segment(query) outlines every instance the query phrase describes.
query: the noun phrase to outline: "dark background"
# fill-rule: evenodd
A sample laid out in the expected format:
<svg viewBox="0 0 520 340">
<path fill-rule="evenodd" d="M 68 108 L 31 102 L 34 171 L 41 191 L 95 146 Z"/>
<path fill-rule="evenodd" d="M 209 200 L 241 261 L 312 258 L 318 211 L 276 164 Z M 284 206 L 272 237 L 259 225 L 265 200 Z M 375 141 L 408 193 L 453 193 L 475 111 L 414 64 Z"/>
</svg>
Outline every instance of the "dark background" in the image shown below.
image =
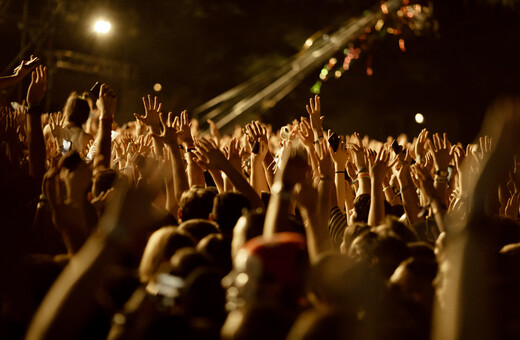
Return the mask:
<svg viewBox="0 0 520 340">
<path fill-rule="evenodd" d="M 279 63 L 299 52 L 306 39 L 320 29 L 335 26 L 375 5 L 379 1 L 357 0 L 277 0 L 248 1 L 232 0 L 115 0 L 111 1 L 87 0 L 27 0 L 27 39 L 41 31 L 41 36 L 25 55 L 37 54 L 47 63 L 52 63 L 48 51 L 71 50 L 124 63 L 132 69 L 133 77 L 123 79 L 117 75 L 100 79 L 96 75 L 70 71 L 56 71 L 48 105 L 53 111 L 61 108 L 69 92 L 87 90 L 97 79 L 113 85 L 120 96 L 118 119 L 120 123 L 131 119 L 133 112 L 142 112 L 141 96 L 153 92 L 153 84 L 161 82 L 163 89 L 158 95 L 167 110 L 178 112 L 185 108 L 191 110 L 263 70 Z M 489 0 L 485 1 L 435 0 L 433 4 L 433 21 L 437 29 L 422 34 L 406 36 L 406 52 L 400 52 L 397 41 L 400 37 L 389 35 L 377 40 L 340 79 L 330 79 L 323 84 L 321 94 L 325 125 L 343 133 L 357 131 L 380 139 L 403 132 L 416 135 L 423 126 L 433 131 L 447 131 L 451 139 L 470 142 L 478 132 L 487 106 L 498 94 L 518 91 L 520 86 L 520 5 L 518 0 Z M 0 1 L 1 68 L 7 66 L 20 51 L 24 0 L 5 1 Z M 317 69 L 275 107 L 257 115 L 276 127 L 306 114 L 304 107 L 311 95 L 310 89 L 317 80 L 321 69 Z M 113 29 L 108 36 L 96 36 L 90 27 L 99 15 L 111 21 Z M 2 93 L 2 105 L 19 98 L 19 89 L 10 89 Z M 426 120 L 422 127 L 414 122 L 414 114 L 421 111 Z M 366 59 L 371 58 L 373 76 L 366 76 Z"/>
</svg>

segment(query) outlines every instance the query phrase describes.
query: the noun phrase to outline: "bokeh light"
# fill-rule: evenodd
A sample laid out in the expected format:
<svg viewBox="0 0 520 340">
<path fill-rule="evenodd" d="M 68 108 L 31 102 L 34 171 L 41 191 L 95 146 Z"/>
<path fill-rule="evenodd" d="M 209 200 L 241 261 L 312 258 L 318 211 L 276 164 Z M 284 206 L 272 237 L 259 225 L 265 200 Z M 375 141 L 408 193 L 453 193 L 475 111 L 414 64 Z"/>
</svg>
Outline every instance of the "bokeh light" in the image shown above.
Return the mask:
<svg viewBox="0 0 520 340">
<path fill-rule="evenodd" d="M 107 34 L 111 29 L 111 23 L 103 19 L 100 19 L 96 21 L 94 25 L 94 30 L 96 33 L 103 34 Z"/>
<path fill-rule="evenodd" d="M 160 92 L 162 89 L 162 85 L 159 83 L 155 83 L 153 86 L 153 90 L 156 92 Z"/>
<path fill-rule="evenodd" d="M 420 113 L 416 113 L 415 117 L 415 121 L 419 124 L 422 124 L 424 121 L 424 116 Z"/>
</svg>

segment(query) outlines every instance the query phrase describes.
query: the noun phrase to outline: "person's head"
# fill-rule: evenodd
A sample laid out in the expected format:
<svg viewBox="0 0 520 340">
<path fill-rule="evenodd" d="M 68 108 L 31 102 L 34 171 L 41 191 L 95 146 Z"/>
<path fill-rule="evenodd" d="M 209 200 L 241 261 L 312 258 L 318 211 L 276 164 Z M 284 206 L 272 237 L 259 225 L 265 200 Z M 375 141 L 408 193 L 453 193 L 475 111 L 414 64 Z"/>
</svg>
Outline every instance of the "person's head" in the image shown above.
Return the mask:
<svg viewBox="0 0 520 340">
<path fill-rule="evenodd" d="M 206 219 L 202 219 L 196 218 L 198 219 L 191 219 L 181 223 L 178 228 L 183 231 L 187 233 L 195 239 L 196 244 L 205 237 L 211 234 L 220 234 L 218 226 L 216 223 Z"/>
<path fill-rule="evenodd" d="M 255 237 L 262 235 L 263 231 L 264 224 L 265 218 L 265 213 L 261 208 L 256 210 L 247 212 L 246 214 L 239 218 L 233 231 L 233 235 L 231 247 L 231 253 L 233 258 L 236 256 L 239 250 L 246 242 Z"/>
<path fill-rule="evenodd" d="M 354 200 L 354 211 L 348 213 L 352 214 L 351 219 L 354 222 L 360 222 L 367 223 L 370 206 L 371 198 L 370 194 L 366 193 L 357 196 Z"/>
<path fill-rule="evenodd" d="M 370 231 L 370 227 L 368 224 L 361 222 L 356 222 L 346 227 L 343 236 L 343 240 L 340 246 L 340 251 L 342 255 L 347 255 L 353 240 L 364 232 Z"/>
<path fill-rule="evenodd" d="M 406 243 L 415 242 L 417 241 L 417 237 L 415 233 L 403 223 L 396 218 L 392 216 L 386 216 L 385 223 L 376 227 L 372 228 L 373 231 L 383 236 L 387 234 L 390 236 L 395 237 L 401 240 Z"/>
<path fill-rule="evenodd" d="M 216 221 L 224 237 L 231 238 L 233 234 L 233 230 L 238 220 L 242 215 L 244 210 L 248 211 L 251 207 L 251 204 L 248 198 L 243 194 L 236 192 L 226 192 L 216 196 L 214 199 L 212 214 L 211 214 L 214 221 Z"/>
<path fill-rule="evenodd" d="M 214 191 L 210 189 L 199 187 L 193 187 L 182 193 L 179 203 L 179 209 L 178 213 L 180 221 L 185 221 L 196 218 L 203 219 L 208 219 L 213 208 L 213 201 L 216 195 Z"/>
<path fill-rule="evenodd" d="M 223 285 L 227 288 L 228 306 L 231 310 L 259 301 L 267 301 L 294 309 L 299 304 L 299 299 L 303 296 L 304 284 L 309 264 L 305 238 L 301 234 L 284 232 L 277 233 L 268 239 L 261 236 L 253 238 L 244 245 L 233 260 L 233 269 L 223 280 Z"/>
<path fill-rule="evenodd" d="M 76 92 L 72 92 L 69 96 L 64 107 L 63 112 L 64 116 L 68 119 L 66 120 L 76 126 L 81 127 L 87 120 L 90 114 L 90 106 L 87 100 Z"/>
<path fill-rule="evenodd" d="M 304 147 L 302 143 L 293 141 L 289 153 L 285 172 L 288 176 L 284 176 L 284 184 L 286 183 L 289 187 L 293 187 L 297 183 L 302 183 L 307 182 L 311 180 L 312 173 L 312 169 L 310 165 L 310 160 L 307 152 Z M 285 160 L 280 159 L 281 163 Z M 284 146 L 285 149 L 288 146 Z"/>
<path fill-rule="evenodd" d="M 388 234 L 384 235 L 379 234 L 372 231 L 364 232 L 354 240 L 349 250 L 349 256 L 359 262 L 364 262 L 371 266 L 371 267 L 379 269 L 381 273 L 385 278 L 389 278 L 400 263 L 410 255 L 410 251 L 404 242 L 401 240 Z"/>
<path fill-rule="evenodd" d="M 396 290 L 405 300 L 412 301 L 420 306 L 429 314 L 431 311 L 434 294 L 434 287 L 433 282 L 437 274 L 438 267 L 435 261 L 420 259 L 408 258 L 399 265 L 391 276 L 389 281 L 390 287 Z"/>
<path fill-rule="evenodd" d="M 221 234 L 210 234 L 205 237 L 198 243 L 196 247 L 197 251 L 206 256 L 217 268 L 226 273 L 230 271 L 232 267 L 231 256 L 231 242 L 228 238 L 224 238 Z"/>
<path fill-rule="evenodd" d="M 433 246 L 425 242 L 419 241 L 415 242 L 412 242 L 407 244 L 408 249 L 409 247 L 410 252 L 410 256 L 416 259 L 420 260 L 435 261 L 437 260 L 435 255 L 434 248 Z"/>
<path fill-rule="evenodd" d="M 192 237 L 185 232 L 179 231 L 177 227 L 169 226 L 167 227 L 163 227 L 155 231 L 149 238 L 139 266 L 139 274 L 141 282 L 148 282 L 154 275 L 160 267 L 162 263 L 168 263 L 173 255 L 178 249 L 186 247 L 194 247 L 195 241 Z"/>
<path fill-rule="evenodd" d="M 201 267 L 205 267 L 210 265 L 209 259 L 192 247 L 185 247 L 177 250 L 170 260 L 171 268 L 170 274 L 180 277 L 186 278 L 196 269 Z"/>
<path fill-rule="evenodd" d="M 210 319 L 217 325 L 224 321 L 226 315 L 225 308 L 225 292 L 220 283 L 222 278 L 221 271 L 207 266 L 202 266 L 194 269 L 187 277 L 185 281 L 185 286 L 182 295 L 182 304 L 186 313 L 191 317 L 201 317 Z"/>
<path fill-rule="evenodd" d="M 307 289 L 309 300 L 317 309 L 341 308 L 351 314 L 356 315 L 360 310 L 365 310 L 375 302 L 384 286 L 380 276 L 372 275 L 372 271 L 365 263 L 357 262 L 345 256 L 337 254 L 328 254 L 319 258 L 311 266 L 307 282 Z"/>
</svg>

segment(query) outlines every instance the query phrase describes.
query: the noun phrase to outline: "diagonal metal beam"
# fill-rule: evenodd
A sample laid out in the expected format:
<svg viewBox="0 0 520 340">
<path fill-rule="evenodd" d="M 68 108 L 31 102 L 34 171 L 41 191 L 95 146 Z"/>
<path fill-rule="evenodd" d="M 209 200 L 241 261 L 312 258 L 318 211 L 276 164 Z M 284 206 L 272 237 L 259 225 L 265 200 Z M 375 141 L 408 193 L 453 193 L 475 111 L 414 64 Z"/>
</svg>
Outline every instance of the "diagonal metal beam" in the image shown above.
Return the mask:
<svg viewBox="0 0 520 340">
<path fill-rule="evenodd" d="M 198 114 L 202 124 L 209 118 L 213 119 L 217 127 L 224 128 L 243 115 L 256 110 L 263 110 L 267 107 L 271 107 L 293 90 L 297 86 L 313 71 L 342 49 L 351 41 L 359 37 L 367 27 L 373 26 L 377 21 L 385 16 L 380 6 L 376 6 L 370 11 L 365 12 L 362 16 L 348 21 L 333 33 L 329 34 L 328 39 L 321 38 L 316 40 L 309 48 L 297 55 L 290 58 L 276 71 L 266 71 L 200 106 L 193 111 Z M 388 11 L 397 10 L 402 4 L 402 0 L 390 0 L 385 3 Z"/>
</svg>

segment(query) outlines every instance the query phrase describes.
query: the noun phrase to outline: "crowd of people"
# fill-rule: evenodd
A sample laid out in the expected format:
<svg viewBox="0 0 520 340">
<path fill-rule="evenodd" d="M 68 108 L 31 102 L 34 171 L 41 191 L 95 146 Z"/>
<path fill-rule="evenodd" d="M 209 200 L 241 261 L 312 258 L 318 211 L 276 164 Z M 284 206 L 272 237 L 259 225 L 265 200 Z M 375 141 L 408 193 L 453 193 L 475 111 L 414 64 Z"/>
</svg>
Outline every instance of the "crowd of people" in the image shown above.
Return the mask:
<svg viewBox="0 0 520 340">
<path fill-rule="evenodd" d="M 11 77 L 0 78 L 0 88 L 13 86 L 30 73 L 31 81 L 25 101 L 15 108 L 0 108 L 0 220 L 1 302 L 0 335 L 1 339 L 461 339 L 520 339 L 520 292 L 520 227 L 518 223 L 520 188 L 520 101 L 507 96 L 494 104 L 476 142 L 465 146 L 449 139 L 446 133 L 423 130 L 415 137 L 403 135 L 382 141 L 337 129 L 325 131 L 319 95 L 311 98 L 305 108 L 308 114 L 276 131 L 258 120 L 237 128 L 232 135 L 221 135 L 212 121 L 208 132 L 198 131 L 199 123 L 184 110 L 178 115 L 163 108 L 158 97 L 143 96 L 144 114 L 121 126 L 116 123 L 117 102 L 136 98 L 119 98 L 107 83 L 87 92 L 72 91 L 61 113 L 41 112 L 47 84 L 47 69 L 32 57 L 17 68 Z"/>
</svg>

